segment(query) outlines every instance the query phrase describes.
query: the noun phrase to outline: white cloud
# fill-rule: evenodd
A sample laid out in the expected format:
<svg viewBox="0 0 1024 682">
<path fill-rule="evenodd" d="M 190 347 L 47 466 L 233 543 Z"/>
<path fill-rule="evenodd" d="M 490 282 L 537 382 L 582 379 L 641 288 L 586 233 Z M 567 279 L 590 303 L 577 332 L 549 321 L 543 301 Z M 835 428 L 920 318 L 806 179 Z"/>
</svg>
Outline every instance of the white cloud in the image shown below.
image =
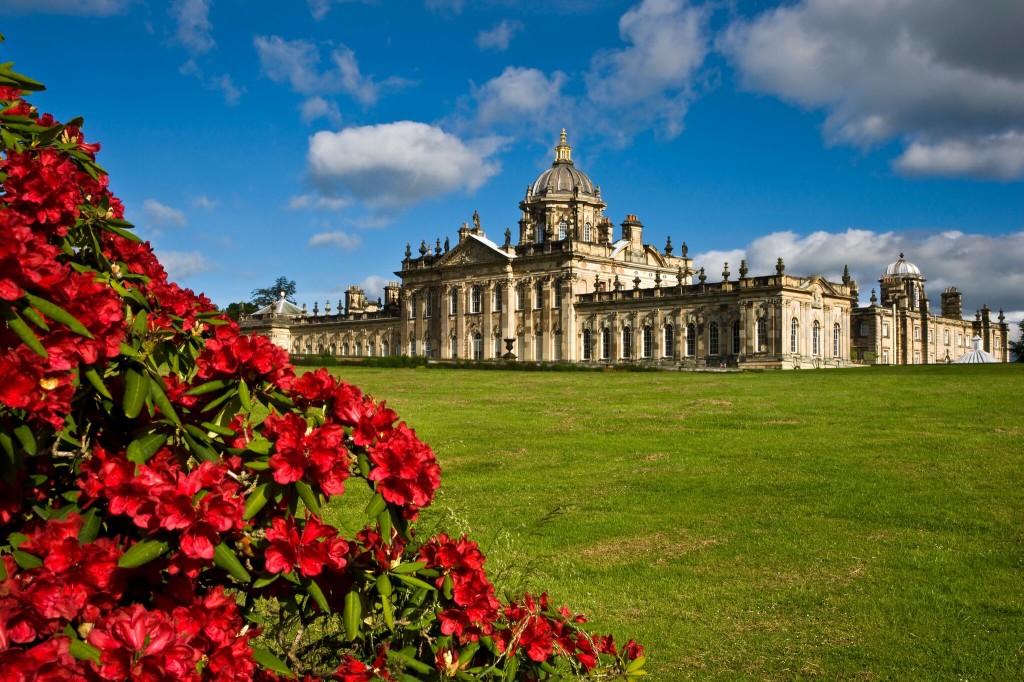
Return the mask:
<svg viewBox="0 0 1024 682">
<path fill-rule="evenodd" d="M 901 1 L 802 0 L 766 11 L 750 20 L 737 20 L 724 33 L 717 44 L 736 66 L 744 88 L 771 93 L 807 108 L 822 108 L 827 112 L 824 133 L 828 142 L 871 145 L 899 138 L 908 148 L 895 167 L 911 174 L 951 174 L 1003 179 L 1024 177 L 1024 152 L 1019 141 L 1024 131 L 1024 64 L 1024 3 L 994 2 L 980 6 L 960 0 L 934 0 L 928 3 Z M 1008 149 L 998 149 L 1009 140 Z"/>
<path fill-rule="evenodd" d="M 203 54 L 211 50 L 216 44 L 211 35 L 212 25 L 209 19 L 210 0 L 174 0 L 168 11 L 177 23 L 176 34 L 176 39 L 191 55 Z"/>
<path fill-rule="evenodd" d="M 337 127 L 341 126 L 342 118 L 337 102 L 327 100 L 319 96 L 314 96 L 305 100 L 300 108 L 302 121 L 307 124 L 322 118 L 327 120 L 329 124 Z"/>
<path fill-rule="evenodd" d="M 181 280 L 213 269 L 214 265 L 208 258 L 198 251 L 183 252 L 179 251 L 159 251 L 157 255 L 171 280 Z"/>
<path fill-rule="evenodd" d="M 913 142 L 895 162 L 895 167 L 904 174 L 911 175 L 971 176 L 1007 180 L 1024 177 L 1024 131 L 1012 131 L 999 135 L 959 139 L 945 139 L 933 144 L 920 141 Z"/>
<path fill-rule="evenodd" d="M 192 200 L 192 205 L 205 210 L 212 210 L 216 208 L 220 205 L 219 201 L 211 199 L 205 195 L 201 195 Z"/>
<path fill-rule="evenodd" d="M 559 105 L 565 101 L 561 94 L 568 77 L 562 72 L 556 71 L 549 77 L 537 69 L 509 66 L 497 77 L 474 89 L 473 96 L 477 101 L 478 117 L 483 124 L 488 125 L 498 122 L 522 122 L 533 128 L 550 128 L 553 117 L 557 116 Z"/>
<path fill-rule="evenodd" d="M 321 131 L 310 137 L 307 161 L 310 178 L 326 197 L 352 197 L 377 210 L 391 211 L 458 190 L 475 191 L 500 170 L 498 162 L 489 158 L 498 150 L 502 141 L 493 137 L 466 142 L 434 126 L 412 121 L 400 121 L 395 123 L 348 128 L 338 132 Z"/>
<path fill-rule="evenodd" d="M 186 224 L 186 219 L 184 213 L 179 209 L 173 208 L 153 199 L 146 199 L 143 203 L 143 212 L 148 223 L 153 227 L 184 227 Z"/>
<path fill-rule="evenodd" d="M 256 36 L 254 40 L 263 73 L 274 82 L 281 83 L 287 82 L 296 92 L 306 95 L 345 93 L 368 107 L 376 102 L 382 90 L 394 90 L 408 85 L 408 81 L 394 76 L 381 82 L 362 74 L 353 51 L 344 45 L 340 45 L 333 49 L 330 56 L 331 68 L 323 72 L 319 70 L 320 56 L 319 49 L 311 41 L 299 40 L 288 41 L 278 36 Z"/>
<path fill-rule="evenodd" d="M 476 44 L 479 49 L 483 50 L 506 51 L 515 35 L 523 29 L 523 23 L 517 20 L 507 20 L 502 21 L 493 28 L 489 30 L 481 31 L 476 38 Z"/>
<path fill-rule="evenodd" d="M 358 285 L 364 292 L 368 300 L 383 299 L 383 294 L 384 288 L 389 282 L 394 281 L 394 277 L 389 278 L 376 275 L 371 275 L 366 278 Z"/>
<path fill-rule="evenodd" d="M 331 246 L 336 247 L 342 250 L 353 250 L 360 246 L 362 242 L 361 238 L 355 235 L 341 231 L 332 231 L 313 235 L 308 242 L 308 247 Z"/>
<path fill-rule="evenodd" d="M 42 14 L 88 16 L 109 16 L 123 13 L 127 11 L 134 0 L 5 0 L 0 9 L 0 14 Z"/>
<path fill-rule="evenodd" d="M 289 209 L 293 210 L 314 209 L 332 211 L 336 211 L 348 206 L 352 203 L 350 199 L 346 198 L 335 198 L 305 194 L 291 197 L 289 201 Z"/>
<path fill-rule="evenodd" d="M 955 286 L 964 294 L 964 313 L 969 314 L 986 304 L 992 309 L 1024 310 L 1024 273 L 1019 264 L 1024 261 L 1024 232 L 995 236 L 952 231 L 936 232 L 878 232 L 869 230 L 849 229 L 843 232 L 819 231 L 803 236 L 790 231 L 777 232 L 755 239 L 743 249 L 726 252 L 710 251 L 693 256 L 695 267 L 706 267 L 709 282 L 719 281 L 722 262 L 727 260 L 734 280 L 737 276 L 740 259 L 746 258 L 751 277 L 774 273 L 777 259 L 783 257 L 787 273 L 797 275 L 821 274 L 831 281 L 839 281 L 846 265 L 859 286 L 861 304 L 866 305 L 886 265 L 896 260 L 900 253 L 920 268 L 927 281 L 925 287 L 932 302 L 933 311 L 938 312 L 943 288 Z"/>
<path fill-rule="evenodd" d="M 225 103 L 230 106 L 236 106 L 246 90 L 244 86 L 240 88 L 235 85 L 230 75 L 226 74 L 210 77 L 206 77 L 196 62 L 194 58 L 189 58 L 179 69 L 180 74 L 195 76 L 207 90 L 221 90 Z"/>
<path fill-rule="evenodd" d="M 611 113 L 615 118 L 605 122 L 606 133 L 617 135 L 622 142 L 638 130 L 654 125 L 665 136 L 672 138 L 682 131 L 684 118 L 692 97 L 693 81 L 708 52 L 708 39 L 706 35 L 707 9 L 687 6 L 686 0 L 645 0 L 631 8 L 619 19 L 620 38 L 630 45 L 621 49 L 601 51 L 595 54 L 585 78 L 589 100 L 598 110 Z"/>
<path fill-rule="evenodd" d="M 314 20 L 319 21 L 323 19 L 329 11 L 332 5 L 346 4 L 357 0 L 307 0 L 307 5 Z M 366 3 L 372 2 L 374 0 L 359 0 Z"/>
</svg>

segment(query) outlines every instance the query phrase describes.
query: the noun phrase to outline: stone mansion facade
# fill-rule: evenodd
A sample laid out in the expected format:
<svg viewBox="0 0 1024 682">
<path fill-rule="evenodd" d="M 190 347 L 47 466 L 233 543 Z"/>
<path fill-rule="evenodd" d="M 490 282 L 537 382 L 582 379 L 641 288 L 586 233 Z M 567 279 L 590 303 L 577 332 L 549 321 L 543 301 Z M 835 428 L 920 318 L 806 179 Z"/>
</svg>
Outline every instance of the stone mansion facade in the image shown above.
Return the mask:
<svg viewBox="0 0 1024 682">
<path fill-rule="evenodd" d="M 744 260 L 733 275 L 727 262 L 718 277 L 694 266 L 685 243 L 675 256 L 670 239 L 662 250 L 643 242 L 643 225 L 635 214 L 628 214 L 617 228 L 606 215 L 600 187 L 574 166 L 563 129 L 552 166 L 528 186 L 522 201 L 517 240 L 507 228 L 502 244 L 487 238 L 477 214 L 459 229 L 457 243 L 421 244 L 416 257 L 408 244 L 397 280 L 385 287 L 383 299 L 372 303 L 358 287 L 348 287 L 343 308 L 307 311 L 283 299 L 240 321 L 244 331 L 266 335 L 293 354 L 347 356 L 409 355 L 438 359 L 506 360 L 587 363 L 639 363 L 689 368 L 726 367 L 768 369 L 843 367 L 856 362 L 908 363 L 915 358 L 914 341 L 925 341 L 920 362 L 944 361 L 943 346 L 934 343 L 940 330 L 974 328 L 969 321 L 940 325 L 921 316 L 922 295 L 883 283 L 883 304 L 859 309 L 857 286 L 846 273 L 840 282 L 787 274 L 781 257 L 772 273 L 751 276 Z M 990 324 L 985 310 L 986 350 L 1007 348 L 1006 323 Z M 925 331 L 923 340 L 912 337 L 915 324 Z"/>
</svg>

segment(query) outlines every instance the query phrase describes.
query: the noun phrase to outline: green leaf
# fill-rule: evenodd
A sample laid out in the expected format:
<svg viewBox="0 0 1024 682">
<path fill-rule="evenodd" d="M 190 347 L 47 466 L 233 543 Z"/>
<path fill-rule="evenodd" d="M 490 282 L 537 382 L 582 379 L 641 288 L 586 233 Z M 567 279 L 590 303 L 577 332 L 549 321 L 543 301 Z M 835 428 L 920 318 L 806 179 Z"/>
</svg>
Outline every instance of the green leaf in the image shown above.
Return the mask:
<svg viewBox="0 0 1024 682">
<path fill-rule="evenodd" d="M 0 581 L 5 580 L 9 577 L 7 571 L 5 562 L 0 561 Z"/>
<path fill-rule="evenodd" d="M 78 536 L 80 544 L 84 544 L 94 542 L 101 527 L 101 520 L 97 512 L 95 506 L 87 511 L 83 518 L 83 523 Z"/>
<path fill-rule="evenodd" d="M 136 314 L 132 324 L 132 334 L 139 338 L 144 338 L 148 333 L 148 315 L 146 310 L 139 310 Z"/>
<path fill-rule="evenodd" d="M 171 420 L 174 424 L 181 425 L 181 421 L 163 390 L 163 381 L 150 381 L 150 396 L 154 403 L 165 417 Z"/>
<path fill-rule="evenodd" d="M 276 581 L 282 574 L 274 574 L 268 578 L 265 577 L 256 579 L 253 584 L 253 589 L 260 589 L 269 585 Z"/>
<path fill-rule="evenodd" d="M 37 568 L 43 565 L 43 561 L 39 558 L 33 555 L 15 548 L 12 553 L 17 565 L 23 569 L 30 569 Z"/>
<path fill-rule="evenodd" d="M 11 532 L 8 536 L 7 542 L 15 549 L 19 548 L 24 542 L 28 540 L 27 536 L 21 533 L 15 532 Z"/>
<path fill-rule="evenodd" d="M 301 499 L 309 511 L 318 517 L 322 515 L 322 511 L 317 496 L 308 484 L 303 481 L 299 480 L 293 483 Z"/>
<path fill-rule="evenodd" d="M 142 239 L 137 235 L 129 231 L 113 225 L 111 219 L 108 219 L 100 223 L 100 227 L 132 242 L 141 243 Z M 87 173 L 89 170 L 87 167 L 86 169 Z"/>
<path fill-rule="evenodd" d="M 217 460 L 219 457 L 216 451 L 199 441 L 187 431 L 181 435 L 183 439 L 188 446 L 191 452 L 203 460 L 212 462 Z"/>
<path fill-rule="evenodd" d="M 140 371 L 134 367 L 129 367 L 125 373 L 125 389 L 122 401 L 122 408 L 126 417 L 133 419 L 138 416 L 145 402 L 145 398 L 149 390 L 150 379 L 146 373 Z"/>
<path fill-rule="evenodd" d="M 246 450 L 259 455 L 269 455 L 274 443 L 260 436 L 256 436 L 250 442 L 246 444 Z"/>
<path fill-rule="evenodd" d="M 642 669 L 646 661 L 646 656 L 639 656 L 628 664 L 626 668 L 626 674 L 634 674 Z"/>
<path fill-rule="evenodd" d="M 385 597 L 389 597 L 392 593 L 392 585 L 389 578 L 386 574 L 380 574 L 376 580 L 376 586 L 379 593 Z"/>
<path fill-rule="evenodd" d="M 101 653 L 99 649 L 76 637 L 70 637 L 71 640 L 68 651 L 75 659 L 79 660 L 90 661 L 96 665 L 100 664 Z"/>
<path fill-rule="evenodd" d="M 7 323 L 9 329 L 13 332 L 32 350 L 44 358 L 49 358 L 48 353 L 40 341 L 24 321 L 12 307 L 4 301 L 0 301 L 0 315 Z"/>
<path fill-rule="evenodd" d="M 368 478 L 370 471 L 370 467 L 367 453 L 361 450 L 357 452 L 357 465 L 361 475 L 364 478 Z"/>
<path fill-rule="evenodd" d="M 387 653 L 389 658 L 396 658 L 406 666 L 417 672 L 424 674 L 429 674 L 435 671 L 433 668 L 415 659 L 413 655 L 399 650 L 393 650 Z"/>
<path fill-rule="evenodd" d="M 252 580 L 250 575 L 241 563 L 235 553 L 225 542 L 222 542 L 214 548 L 214 564 L 226 571 L 230 576 L 243 583 L 250 583 Z"/>
<path fill-rule="evenodd" d="M 265 649 L 258 647 L 253 647 L 253 660 L 262 667 L 270 670 L 279 674 L 286 675 L 290 677 L 294 677 L 293 673 L 283 661 Z"/>
<path fill-rule="evenodd" d="M 37 445 L 33 431 L 28 425 L 23 423 L 18 426 L 14 429 L 14 434 L 17 439 L 26 453 L 30 455 L 35 455 L 37 451 Z"/>
<path fill-rule="evenodd" d="M 106 387 L 94 366 L 89 366 L 83 373 L 90 385 L 104 398 L 108 400 L 113 400 L 113 398 Z"/>
<path fill-rule="evenodd" d="M 417 561 L 419 562 L 404 563 L 390 569 L 390 573 L 397 574 L 407 574 L 415 572 L 426 567 L 426 561 Z"/>
<path fill-rule="evenodd" d="M 144 540 L 134 545 L 125 552 L 118 561 L 118 566 L 122 568 L 132 569 L 143 565 L 158 558 L 169 550 L 169 542 L 160 540 Z"/>
<path fill-rule="evenodd" d="M 50 301 L 33 295 L 26 292 L 25 297 L 32 306 L 51 319 L 62 324 L 75 333 L 90 339 L 94 338 L 90 331 L 75 317 Z"/>
<path fill-rule="evenodd" d="M 201 426 L 209 431 L 225 437 L 234 437 L 238 435 L 234 430 L 211 422 L 201 422 Z"/>
<path fill-rule="evenodd" d="M 368 519 L 373 519 L 379 516 L 385 509 L 387 504 L 380 493 L 378 491 L 367 504 L 365 510 L 365 514 Z"/>
<path fill-rule="evenodd" d="M 519 660 L 516 656 L 511 656 L 508 661 L 504 670 L 504 679 L 509 682 L 515 681 L 518 670 Z"/>
<path fill-rule="evenodd" d="M 362 618 L 362 604 L 359 592 L 353 589 L 346 594 L 344 602 L 343 623 L 347 640 L 354 641 L 360 636 L 359 628 Z"/>
<path fill-rule="evenodd" d="M 395 578 L 410 586 L 433 591 L 436 591 L 436 587 L 417 578 L 402 574 L 393 574 Z"/>
<path fill-rule="evenodd" d="M 243 380 L 238 382 L 238 393 L 241 405 L 246 412 L 251 412 L 253 407 L 249 390 L 247 383 Z"/>
<path fill-rule="evenodd" d="M 141 354 L 135 348 L 128 344 L 121 342 L 119 353 L 127 357 L 136 358 L 141 358 Z"/>
<path fill-rule="evenodd" d="M 331 610 L 326 598 L 322 590 L 315 580 L 304 580 L 302 584 L 306 589 L 307 594 L 309 594 L 320 608 L 325 614 L 330 614 Z"/>
<path fill-rule="evenodd" d="M 246 500 L 243 520 L 249 520 L 258 513 L 272 497 L 272 492 L 269 487 L 269 483 L 265 482 L 256 487 L 248 496 Z"/>
<path fill-rule="evenodd" d="M 32 307 L 26 307 L 21 312 L 24 317 L 38 328 L 49 333 L 50 330 L 49 325 L 47 325 L 41 314 Z"/>
<path fill-rule="evenodd" d="M 380 603 L 385 624 L 389 630 L 394 631 L 395 627 L 394 613 L 390 598 L 382 594 L 380 596 Z"/>
<path fill-rule="evenodd" d="M 126 453 L 127 458 L 132 462 L 138 464 L 143 464 L 151 458 L 164 444 L 167 440 L 167 434 L 159 433 L 148 433 L 136 439 L 129 444 Z"/>
<path fill-rule="evenodd" d="M 221 379 L 217 380 L 212 380 L 195 386 L 184 394 L 188 396 L 196 396 L 222 390 L 231 386 L 233 382 L 225 379 Z"/>
</svg>

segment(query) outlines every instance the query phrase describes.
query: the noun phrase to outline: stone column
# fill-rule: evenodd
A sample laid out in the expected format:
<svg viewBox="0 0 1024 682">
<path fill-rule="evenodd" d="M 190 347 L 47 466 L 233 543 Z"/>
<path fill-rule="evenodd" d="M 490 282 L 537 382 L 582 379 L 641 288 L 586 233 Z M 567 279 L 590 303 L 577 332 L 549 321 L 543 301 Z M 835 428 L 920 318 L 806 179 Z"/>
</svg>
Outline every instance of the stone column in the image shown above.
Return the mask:
<svg viewBox="0 0 1024 682">
<path fill-rule="evenodd" d="M 445 287 L 440 290 L 439 295 L 441 299 L 437 307 L 440 318 L 439 333 L 438 344 L 439 342 L 439 358 L 450 358 L 450 348 L 448 338 L 451 328 L 450 305 L 449 301 L 452 287 Z"/>
<path fill-rule="evenodd" d="M 493 358 L 493 326 L 492 319 L 493 297 L 493 282 L 489 280 L 481 286 L 481 296 L 483 300 L 481 301 L 482 319 L 481 327 L 482 345 L 482 358 L 487 359 Z"/>
</svg>

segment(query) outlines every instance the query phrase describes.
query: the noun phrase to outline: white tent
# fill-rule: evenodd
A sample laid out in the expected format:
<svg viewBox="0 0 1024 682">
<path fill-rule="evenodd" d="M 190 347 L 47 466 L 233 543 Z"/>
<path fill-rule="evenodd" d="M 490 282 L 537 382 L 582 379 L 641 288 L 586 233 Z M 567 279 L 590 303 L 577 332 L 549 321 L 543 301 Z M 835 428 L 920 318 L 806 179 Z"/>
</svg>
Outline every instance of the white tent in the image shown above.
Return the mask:
<svg viewBox="0 0 1024 682">
<path fill-rule="evenodd" d="M 981 349 L 981 338 L 975 334 L 972 340 L 972 349 L 952 362 L 955 364 L 978 363 L 997 363 L 998 361 L 996 357 Z"/>
</svg>

